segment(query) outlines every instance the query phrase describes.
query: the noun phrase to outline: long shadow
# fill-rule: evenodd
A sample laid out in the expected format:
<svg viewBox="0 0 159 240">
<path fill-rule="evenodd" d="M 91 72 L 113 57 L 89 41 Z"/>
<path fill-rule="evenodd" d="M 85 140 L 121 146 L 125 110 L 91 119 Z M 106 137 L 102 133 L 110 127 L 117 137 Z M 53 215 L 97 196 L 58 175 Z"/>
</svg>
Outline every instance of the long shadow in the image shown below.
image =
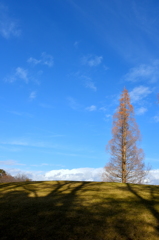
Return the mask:
<svg viewBox="0 0 159 240">
<path fill-rule="evenodd" d="M 68 216 L 75 203 L 76 193 L 85 185 L 88 183 L 84 182 L 79 182 L 78 185 L 70 189 L 71 182 L 59 182 L 57 181 L 53 189 L 50 194 L 44 197 L 39 197 L 36 191 L 36 187 L 34 188 L 24 184 L 18 184 L 17 187 L 22 186 L 25 191 L 16 191 L 15 188 L 12 192 L 6 193 L 1 202 L 0 209 L 1 214 L 2 212 L 0 223 L 1 235 L 1 239 L 14 239 L 10 234 L 14 235 L 15 233 L 15 239 L 65 239 L 69 239 L 73 232 L 73 228 L 77 223 L 78 220 L 75 212 L 74 216 Z M 33 197 L 29 199 L 29 193 L 33 193 Z M 65 194 L 65 190 L 69 189 L 69 193 Z M 13 189 L 17 186 L 13 184 Z M 9 225 L 10 231 L 7 230 Z M 23 231 L 23 237 L 21 234 Z"/>
<path fill-rule="evenodd" d="M 43 196 L 39 196 L 37 184 L 20 184 L 23 190 L 19 190 L 14 187 L 13 191 L 7 192 L 4 195 L 0 200 L 0 224 L 1 240 L 11 239 L 15 240 L 19 239 L 32 240 L 30 239 L 47 240 L 118 240 L 146 240 L 146 234 L 141 225 L 139 230 L 137 219 L 134 223 L 134 218 L 128 218 L 129 211 L 124 206 L 128 204 L 127 199 L 118 199 L 109 193 L 106 183 L 77 182 L 61 181 L 57 181 L 52 184 L 48 182 L 44 182 L 41 184 L 41 188 L 48 190 L 49 194 Z M 114 191 L 118 189 L 118 185 L 114 185 Z M 153 198 L 155 202 L 155 194 L 152 192 Z M 123 194 L 123 190 L 121 190 L 120 194 Z M 104 194 L 101 198 L 99 194 Z M 125 185 L 124 192 L 126 187 Z"/>
<path fill-rule="evenodd" d="M 159 234 L 159 213 L 155 208 L 155 207 L 157 200 L 159 204 L 159 198 L 156 197 L 154 193 L 154 190 L 155 186 L 147 187 L 149 190 L 149 194 L 150 192 L 151 197 L 150 199 L 146 199 L 144 198 L 136 191 L 135 190 L 132 186 L 132 185 L 127 183 L 127 186 L 130 192 L 134 194 L 140 201 L 145 207 L 146 208 L 149 210 L 156 220 L 157 224 L 157 226 L 155 227 Z"/>
</svg>

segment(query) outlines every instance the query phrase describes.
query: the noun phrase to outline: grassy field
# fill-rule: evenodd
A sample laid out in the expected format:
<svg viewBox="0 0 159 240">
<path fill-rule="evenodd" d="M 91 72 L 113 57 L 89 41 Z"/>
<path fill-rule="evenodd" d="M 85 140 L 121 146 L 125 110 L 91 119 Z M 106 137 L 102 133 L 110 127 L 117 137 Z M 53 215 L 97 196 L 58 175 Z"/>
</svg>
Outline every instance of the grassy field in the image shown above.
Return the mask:
<svg viewBox="0 0 159 240">
<path fill-rule="evenodd" d="M 93 182 L 50 181 L 49 182 L 36 182 L 8 183 L 0 184 L 0 240 L 8 239 L 17 240 L 30 239 L 32 240 L 37 239 L 46 240 L 48 239 L 63 240 L 67 239 L 72 240 L 82 239 L 81 240 L 141 240 L 159 240 L 159 186 L 125 184 L 115 183 Z"/>
</svg>

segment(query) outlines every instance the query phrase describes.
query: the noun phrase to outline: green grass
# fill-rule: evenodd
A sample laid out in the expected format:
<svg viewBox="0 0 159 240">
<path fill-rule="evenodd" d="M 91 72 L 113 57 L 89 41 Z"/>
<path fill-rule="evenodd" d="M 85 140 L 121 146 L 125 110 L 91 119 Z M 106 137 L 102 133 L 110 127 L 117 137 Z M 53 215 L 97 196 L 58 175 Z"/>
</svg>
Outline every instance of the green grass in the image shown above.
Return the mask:
<svg viewBox="0 0 159 240">
<path fill-rule="evenodd" d="M 8 183 L 0 184 L 0 240 L 8 239 L 15 240 L 31 239 L 32 240 L 37 239 L 46 240 L 48 239 L 63 240 L 67 239 L 72 240 L 82 239 L 81 240 L 144 240 L 159 240 L 159 186 L 127 184 L 96 182 L 82 182 L 60 181 L 52 181 L 48 182 L 36 182 Z"/>
</svg>

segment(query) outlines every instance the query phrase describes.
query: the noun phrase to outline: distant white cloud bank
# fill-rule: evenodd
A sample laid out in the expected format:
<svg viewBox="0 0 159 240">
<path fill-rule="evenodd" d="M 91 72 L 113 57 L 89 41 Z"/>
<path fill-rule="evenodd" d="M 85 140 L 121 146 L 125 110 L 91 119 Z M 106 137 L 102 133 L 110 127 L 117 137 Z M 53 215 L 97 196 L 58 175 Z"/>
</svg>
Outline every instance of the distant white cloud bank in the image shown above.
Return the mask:
<svg viewBox="0 0 159 240">
<path fill-rule="evenodd" d="M 42 181 L 57 180 L 61 180 L 80 181 L 101 181 L 101 177 L 103 172 L 103 168 L 77 168 L 75 169 L 65 169 L 53 170 L 43 173 L 45 172 L 39 171 L 22 171 L 18 169 L 11 169 L 6 172 L 8 172 L 13 175 L 13 176 L 18 174 L 19 173 L 23 173 L 27 175 L 30 178 L 35 181 Z M 157 170 L 151 170 L 146 180 L 146 184 L 157 185 L 159 185 L 159 169 L 155 169 Z"/>
</svg>

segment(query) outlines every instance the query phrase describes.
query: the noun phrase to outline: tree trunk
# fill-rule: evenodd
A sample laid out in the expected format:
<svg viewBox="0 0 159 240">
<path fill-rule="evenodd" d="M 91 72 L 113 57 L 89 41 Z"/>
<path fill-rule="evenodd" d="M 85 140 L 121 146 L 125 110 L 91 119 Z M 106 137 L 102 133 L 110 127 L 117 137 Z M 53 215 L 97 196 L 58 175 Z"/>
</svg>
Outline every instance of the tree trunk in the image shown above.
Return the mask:
<svg viewBox="0 0 159 240">
<path fill-rule="evenodd" d="M 123 120 L 123 124 L 122 131 L 123 129 L 122 133 L 123 137 L 122 135 L 122 183 L 126 183 L 126 119 Z"/>
</svg>

